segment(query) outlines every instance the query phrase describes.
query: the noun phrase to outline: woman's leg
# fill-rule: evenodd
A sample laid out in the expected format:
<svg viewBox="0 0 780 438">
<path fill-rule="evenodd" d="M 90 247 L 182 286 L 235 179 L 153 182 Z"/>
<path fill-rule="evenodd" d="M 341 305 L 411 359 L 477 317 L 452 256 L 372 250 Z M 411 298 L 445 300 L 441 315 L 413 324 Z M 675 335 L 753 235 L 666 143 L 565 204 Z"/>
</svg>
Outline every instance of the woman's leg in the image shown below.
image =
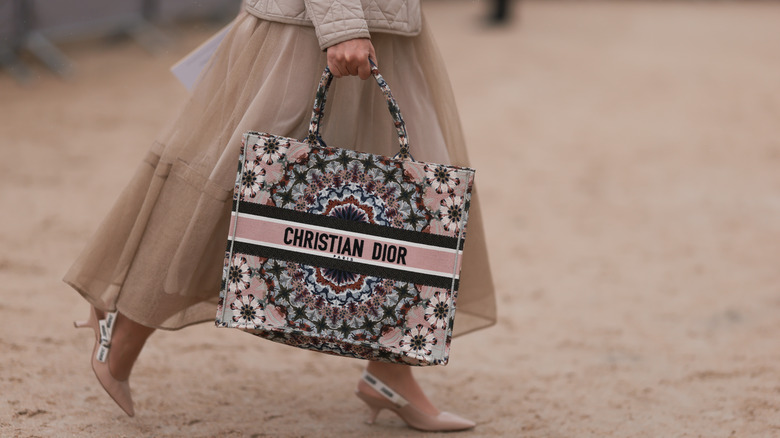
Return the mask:
<svg viewBox="0 0 780 438">
<path fill-rule="evenodd" d="M 137 323 L 118 312 L 112 334 L 110 352 L 108 356 L 109 370 L 111 375 L 116 379 L 120 381 L 128 380 L 133 366 L 143 347 L 147 339 L 156 329 L 149 327 Z"/>
<path fill-rule="evenodd" d="M 155 329 L 134 322 L 118 312 L 114 318 L 107 318 L 105 313 L 92 307 L 88 320 L 75 322 L 75 328 L 89 328 L 94 331 L 95 343 L 90 361 L 97 380 L 113 400 L 130 416 L 134 416 L 133 402 L 128 380 L 133 366 L 146 341 Z M 110 340 L 106 343 L 102 343 L 105 337 Z"/>
</svg>

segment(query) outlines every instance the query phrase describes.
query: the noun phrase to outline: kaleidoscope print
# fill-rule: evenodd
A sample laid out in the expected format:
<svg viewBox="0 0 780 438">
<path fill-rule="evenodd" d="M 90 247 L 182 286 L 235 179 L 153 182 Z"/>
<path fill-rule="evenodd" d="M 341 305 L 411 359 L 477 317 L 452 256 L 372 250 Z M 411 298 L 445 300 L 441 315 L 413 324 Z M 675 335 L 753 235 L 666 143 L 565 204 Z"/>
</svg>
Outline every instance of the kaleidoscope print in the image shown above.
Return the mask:
<svg viewBox="0 0 780 438">
<path fill-rule="evenodd" d="M 261 337 L 294 346 L 349 357 L 415 365 L 447 364 L 456 306 L 460 264 L 474 173 L 471 169 L 411 161 L 403 122 L 388 89 L 384 91 L 399 134 L 401 153 L 394 158 L 323 146 L 318 133 L 328 78 L 323 75 L 308 138 L 303 141 L 263 133 L 247 132 L 242 143 L 233 201 L 234 206 L 216 322 L 217 326 L 238 328 Z"/>
</svg>

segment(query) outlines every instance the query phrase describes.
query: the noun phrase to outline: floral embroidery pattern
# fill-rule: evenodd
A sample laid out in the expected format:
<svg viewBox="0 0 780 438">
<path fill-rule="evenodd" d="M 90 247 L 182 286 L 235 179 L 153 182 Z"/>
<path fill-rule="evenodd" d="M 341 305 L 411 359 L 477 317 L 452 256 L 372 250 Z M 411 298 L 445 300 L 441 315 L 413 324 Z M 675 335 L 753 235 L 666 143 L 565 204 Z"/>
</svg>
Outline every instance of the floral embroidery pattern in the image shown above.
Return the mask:
<svg viewBox="0 0 780 438">
<path fill-rule="evenodd" d="M 448 322 L 450 312 L 451 302 L 446 292 L 437 291 L 427 306 L 424 319 L 434 328 L 444 328 Z"/>
<path fill-rule="evenodd" d="M 458 196 L 451 196 L 441 201 L 441 205 L 439 211 L 439 216 L 445 230 L 450 231 L 456 231 L 462 219 L 463 211 L 462 198 Z"/>
<path fill-rule="evenodd" d="M 430 329 L 420 324 L 415 327 L 407 331 L 400 344 L 402 350 L 425 358 L 431 355 L 432 351 L 432 347 L 436 345 L 437 341 L 434 337 L 433 333 Z"/>
<path fill-rule="evenodd" d="M 442 192 L 452 193 L 456 186 L 460 184 L 460 179 L 457 178 L 455 170 L 444 166 L 434 165 L 425 165 L 425 174 L 426 182 L 438 193 L 444 193 Z"/>
<path fill-rule="evenodd" d="M 253 150 L 258 153 L 255 159 L 255 164 L 259 164 L 263 162 L 269 165 L 274 163 L 284 156 L 289 146 L 289 142 L 283 138 L 274 136 L 272 137 L 268 137 L 262 138 L 258 144 L 254 145 Z"/>
<path fill-rule="evenodd" d="M 414 286 L 391 280 L 328 269 L 269 259 L 264 268 L 266 275 L 279 285 L 278 290 L 269 292 L 268 301 L 280 308 L 284 308 L 288 315 L 294 315 L 298 325 L 321 335 L 331 336 L 358 341 L 377 340 L 381 335 L 380 325 L 392 324 L 403 317 L 404 309 L 409 307 L 415 301 Z"/>
<path fill-rule="evenodd" d="M 230 308 L 233 313 L 232 320 L 236 323 L 236 327 L 241 328 L 253 329 L 261 326 L 265 320 L 265 317 L 261 303 L 251 294 L 240 296 L 238 296 L 236 300 L 232 302 Z"/>
<path fill-rule="evenodd" d="M 447 363 L 457 289 L 430 286 L 437 283 L 421 279 L 422 284 L 413 283 L 418 277 L 381 278 L 375 275 L 395 275 L 390 271 L 380 274 L 361 268 L 358 273 L 349 271 L 352 253 L 343 250 L 339 239 L 338 262 L 316 266 L 322 260 L 288 257 L 281 251 L 272 254 L 256 246 L 240 246 L 236 238 L 226 255 L 216 325 L 224 327 L 236 327 L 261 337 L 296 346 L 344 356 L 414 365 Z M 319 134 L 327 88 L 333 76 L 324 73 L 317 93 L 308 136 L 304 141 L 261 133 L 247 133 L 243 141 L 233 207 L 249 202 L 256 211 L 287 211 L 280 216 L 305 213 L 326 217 L 331 221 L 347 221 L 344 229 L 373 226 L 392 228 L 392 233 L 419 232 L 463 240 L 473 177 L 472 169 L 410 161 L 409 145 L 404 121 L 384 79 L 375 70 L 375 77 L 387 99 L 399 138 L 400 153 L 392 158 L 325 146 Z M 385 261 L 383 251 L 380 262 L 387 264 L 395 262 L 395 253 Z M 316 243 L 334 246 L 335 238 Z M 375 246 L 365 249 L 373 257 Z"/>
<path fill-rule="evenodd" d="M 254 162 L 246 162 L 241 178 L 241 195 L 242 199 L 255 197 L 263 184 L 264 180 L 265 171 L 263 168 L 256 166 Z"/>
<path fill-rule="evenodd" d="M 242 291 L 248 289 L 250 285 L 251 271 L 247 263 L 248 262 L 246 258 L 242 256 L 236 255 L 233 258 L 228 268 L 227 277 L 227 284 L 229 291 L 240 295 Z"/>
</svg>

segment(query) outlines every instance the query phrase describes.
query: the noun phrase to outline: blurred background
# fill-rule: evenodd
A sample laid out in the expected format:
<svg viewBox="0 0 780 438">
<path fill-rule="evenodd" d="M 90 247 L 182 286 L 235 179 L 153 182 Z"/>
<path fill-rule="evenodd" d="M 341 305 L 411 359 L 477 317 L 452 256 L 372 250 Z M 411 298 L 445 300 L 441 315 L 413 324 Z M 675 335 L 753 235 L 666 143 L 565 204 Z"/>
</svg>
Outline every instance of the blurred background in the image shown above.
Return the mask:
<svg viewBox="0 0 780 438">
<path fill-rule="evenodd" d="M 69 75 L 73 65 L 58 46 L 64 43 L 101 37 L 110 38 L 129 35 L 150 52 L 156 52 L 172 43 L 171 39 L 159 30 L 159 26 L 168 27 L 183 21 L 205 20 L 213 23 L 226 22 L 233 18 L 240 8 L 241 0 L 139 0 L 117 1 L 93 0 L 1 0 L 0 5 L 0 64 L 19 81 L 29 80 L 32 74 L 21 57 L 25 55 L 33 56 L 51 70 L 61 75 Z"/>
<path fill-rule="evenodd" d="M 441 408 L 475 418 L 478 428 L 457 436 L 552 437 L 780 437 L 780 33 L 780 1 L 579 1 L 527 0 L 511 2 L 502 14 L 500 1 L 426 0 L 423 7 L 450 73 L 484 209 L 499 304 L 498 326 L 454 340 L 448 367 L 418 370 L 423 387 Z M 87 304 L 60 280 L 158 134 L 189 97 L 169 68 L 226 24 L 241 6 L 232 0 L 0 0 L 0 395 L 0 436 L 404 436 L 412 433 L 386 412 L 373 427 L 362 424 L 364 406 L 351 394 L 361 363 L 297 350 L 204 325 L 153 335 L 132 373 L 137 417 L 126 418 L 97 386 L 89 368 L 90 335 L 72 330 L 69 321 L 86 316 Z"/>
</svg>

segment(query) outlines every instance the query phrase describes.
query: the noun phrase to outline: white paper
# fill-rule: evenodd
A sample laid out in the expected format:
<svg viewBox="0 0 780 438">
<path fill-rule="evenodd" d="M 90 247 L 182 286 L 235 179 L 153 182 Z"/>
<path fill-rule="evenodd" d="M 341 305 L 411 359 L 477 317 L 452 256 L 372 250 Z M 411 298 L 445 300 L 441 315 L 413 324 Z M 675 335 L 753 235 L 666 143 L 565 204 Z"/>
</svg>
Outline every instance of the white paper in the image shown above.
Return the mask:
<svg viewBox="0 0 780 438">
<path fill-rule="evenodd" d="M 200 74 L 206 66 L 224 37 L 232 26 L 232 23 L 222 29 L 183 58 L 170 68 L 171 71 L 184 86 L 190 91 L 193 89 Z"/>
</svg>

